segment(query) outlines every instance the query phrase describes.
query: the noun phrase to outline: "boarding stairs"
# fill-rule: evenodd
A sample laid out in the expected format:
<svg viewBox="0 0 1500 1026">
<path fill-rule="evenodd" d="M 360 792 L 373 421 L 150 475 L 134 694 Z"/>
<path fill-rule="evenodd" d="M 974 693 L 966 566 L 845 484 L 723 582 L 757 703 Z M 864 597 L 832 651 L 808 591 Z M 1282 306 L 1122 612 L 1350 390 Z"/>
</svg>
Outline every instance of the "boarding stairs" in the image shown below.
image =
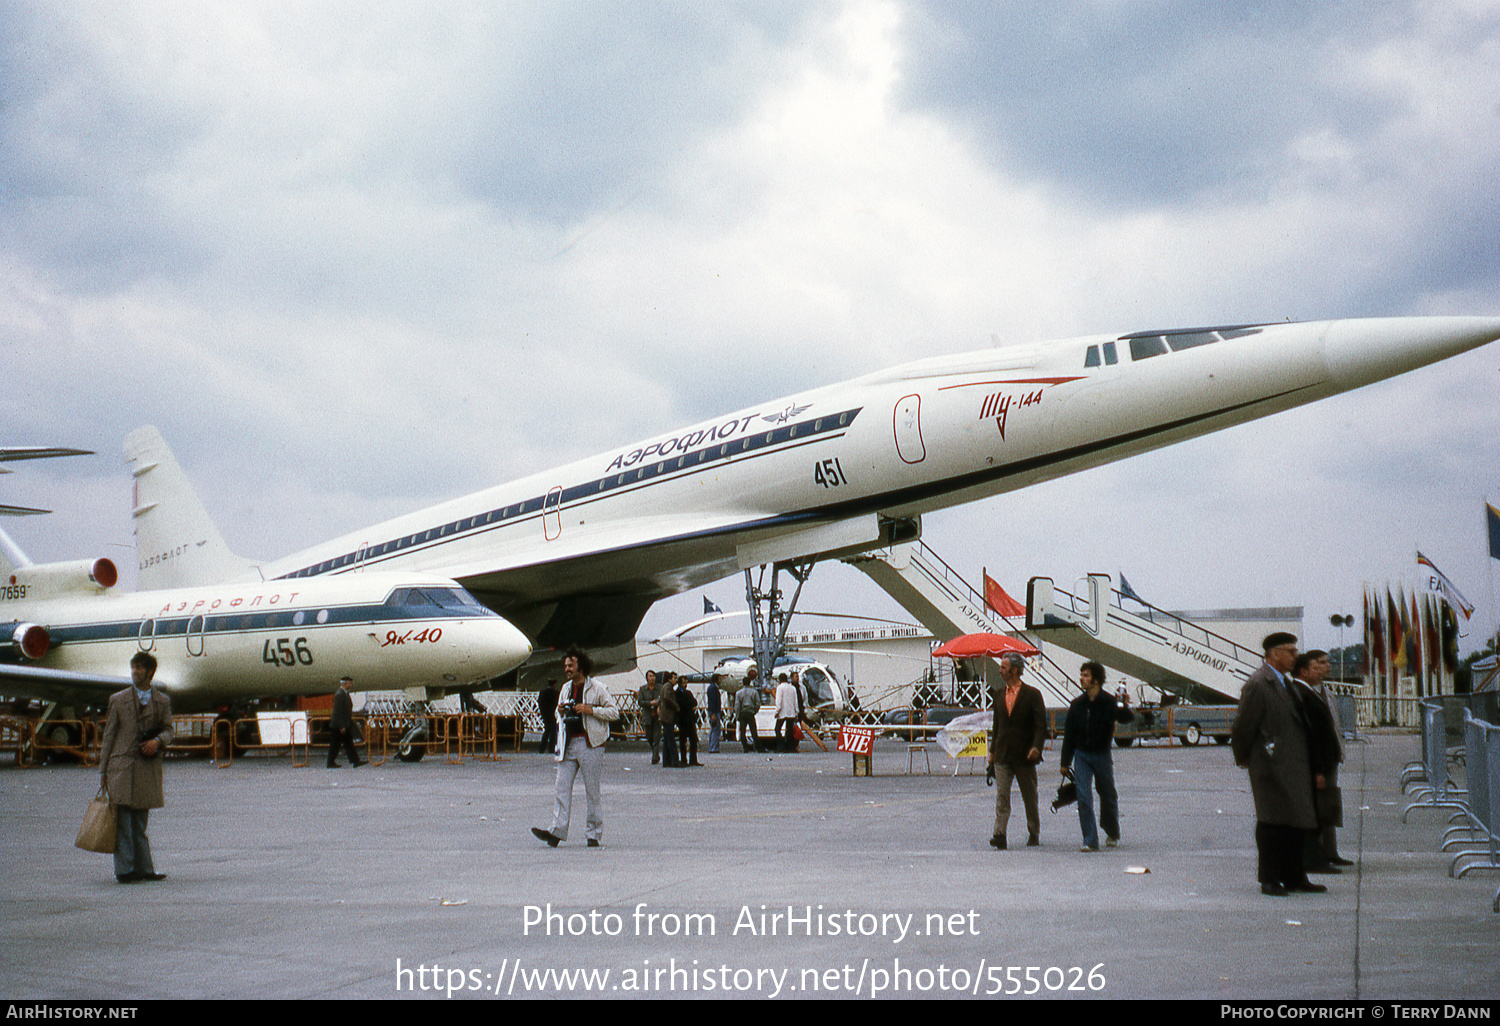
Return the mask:
<svg viewBox="0 0 1500 1026">
<path fill-rule="evenodd" d="M 980 633 L 1005 634 L 1021 638 L 1038 648 L 1042 647 L 1038 636 L 1026 633 L 1023 624 L 989 610 L 982 595 L 922 541 L 918 540 L 844 559 L 871 578 L 936 637 L 944 641 L 967 634 Z M 1068 673 L 1045 657 L 1031 661 L 1025 681 L 1039 689 L 1049 707 L 1067 706 L 1078 693 Z M 985 677 L 993 682 L 999 680 L 997 661 L 985 659 Z"/>
<path fill-rule="evenodd" d="M 1026 628 L 1051 642 L 1195 704 L 1236 704 L 1246 678 L 1264 662 L 1261 655 L 1180 617 L 1130 597 L 1137 611 L 1127 611 L 1122 604 L 1128 600 L 1113 588 L 1108 574 L 1090 574 L 1075 585 L 1076 595 L 1057 589 L 1051 578 L 1035 577 L 1028 584 Z"/>
</svg>

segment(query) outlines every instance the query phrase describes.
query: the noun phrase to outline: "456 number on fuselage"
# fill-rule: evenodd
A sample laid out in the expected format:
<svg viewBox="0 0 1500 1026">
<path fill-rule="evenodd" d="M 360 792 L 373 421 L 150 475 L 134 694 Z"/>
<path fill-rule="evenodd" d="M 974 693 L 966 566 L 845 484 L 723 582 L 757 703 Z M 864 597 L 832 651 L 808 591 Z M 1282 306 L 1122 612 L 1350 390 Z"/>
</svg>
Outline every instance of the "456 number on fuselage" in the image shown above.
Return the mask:
<svg viewBox="0 0 1500 1026">
<path fill-rule="evenodd" d="M 292 667 L 298 665 L 312 665 L 315 660 L 305 637 L 295 638 L 276 638 L 274 648 L 271 638 L 265 641 L 262 659 L 264 663 L 284 667 Z"/>
</svg>

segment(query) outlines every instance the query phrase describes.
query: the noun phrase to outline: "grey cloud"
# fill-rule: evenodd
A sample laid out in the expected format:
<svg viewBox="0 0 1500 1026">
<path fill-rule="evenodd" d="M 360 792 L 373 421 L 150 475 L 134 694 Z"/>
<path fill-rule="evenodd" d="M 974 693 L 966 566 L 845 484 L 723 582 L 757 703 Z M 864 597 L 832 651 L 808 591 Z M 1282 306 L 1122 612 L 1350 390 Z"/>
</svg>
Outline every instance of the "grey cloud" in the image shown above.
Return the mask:
<svg viewBox="0 0 1500 1026">
<path fill-rule="evenodd" d="M 738 117 L 758 97 L 765 82 L 780 74 L 789 47 L 805 27 L 825 14 L 829 5 L 737 5 L 580 3 L 531 26 L 523 45 L 510 47 L 505 56 L 512 66 L 480 83 L 475 124 L 465 134 L 470 144 L 458 155 L 460 179 L 476 196 L 556 222 L 575 223 L 600 209 L 626 200 L 696 137 Z"/>
<path fill-rule="evenodd" d="M 960 119 L 996 165 L 1024 179 L 1054 184 L 1084 202 L 1107 207 L 1178 205 L 1221 193 L 1254 198 L 1270 190 L 1284 172 L 1282 152 L 1290 141 L 1310 131 L 1330 129 L 1346 139 L 1368 140 L 1402 110 L 1402 98 L 1386 87 L 1341 79 L 1338 57 L 1348 48 L 1370 44 L 1394 19 L 1370 18 L 1367 7 L 1272 3 L 1216 5 L 1185 3 L 1050 7 L 977 2 L 915 3 L 908 40 L 913 52 L 902 95 L 907 105 Z"/>
</svg>

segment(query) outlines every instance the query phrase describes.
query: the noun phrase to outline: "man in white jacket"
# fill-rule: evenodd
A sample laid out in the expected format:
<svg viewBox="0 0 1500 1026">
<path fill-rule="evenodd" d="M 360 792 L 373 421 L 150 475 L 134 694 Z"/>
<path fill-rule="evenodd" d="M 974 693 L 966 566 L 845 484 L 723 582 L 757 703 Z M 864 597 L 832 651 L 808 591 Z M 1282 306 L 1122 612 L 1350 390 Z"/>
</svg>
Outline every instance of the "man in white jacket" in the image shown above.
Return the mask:
<svg viewBox="0 0 1500 1026">
<path fill-rule="evenodd" d="M 795 730 L 799 715 L 797 687 L 789 681 L 788 676 L 784 673 L 779 676 L 779 683 L 776 689 L 776 741 L 777 749 L 782 752 L 791 752 L 796 750 Z"/>
<path fill-rule="evenodd" d="M 587 801 L 586 837 L 588 847 L 600 847 L 602 839 L 601 785 L 604 747 L 609 735 L 609 723 L 619 719 L 619 711 L 606 689 L 587 676 L 593 665 L 586 654 L 574 647 L 564 657 L 564 671 L 568 678 L 561 690 L 555 715 L 558 727 L 557 767 L 554 818 L 550 831 L 532 827 L 532 834 L 553 848 L 568 837 L 573 786 L 579 773 L 583 775 Z"/>
</svg>

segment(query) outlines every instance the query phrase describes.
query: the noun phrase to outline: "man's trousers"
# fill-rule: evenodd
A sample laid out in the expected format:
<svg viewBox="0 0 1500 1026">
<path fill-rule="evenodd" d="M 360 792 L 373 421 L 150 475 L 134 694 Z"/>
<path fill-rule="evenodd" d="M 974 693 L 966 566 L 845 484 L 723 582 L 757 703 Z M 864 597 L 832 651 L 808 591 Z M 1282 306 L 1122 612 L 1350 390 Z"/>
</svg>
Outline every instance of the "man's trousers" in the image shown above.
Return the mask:
<svg viewBox="0 0 1500 1026">
<path fill-rule="evenodd" d="M 590 748 L 585 737 L 579 736 L 569 742 L 563 759 L 557 764 L 554 817 L 550 833 L 562 840 L 567 840 L 570 825 L 572 793 L 578 775 L 582 773 L 587 802 L 586 837 L 591 840 L 602 840 L 603 817 L 601 805 L 601 784 L 604 747 Z"/>
</svg>

